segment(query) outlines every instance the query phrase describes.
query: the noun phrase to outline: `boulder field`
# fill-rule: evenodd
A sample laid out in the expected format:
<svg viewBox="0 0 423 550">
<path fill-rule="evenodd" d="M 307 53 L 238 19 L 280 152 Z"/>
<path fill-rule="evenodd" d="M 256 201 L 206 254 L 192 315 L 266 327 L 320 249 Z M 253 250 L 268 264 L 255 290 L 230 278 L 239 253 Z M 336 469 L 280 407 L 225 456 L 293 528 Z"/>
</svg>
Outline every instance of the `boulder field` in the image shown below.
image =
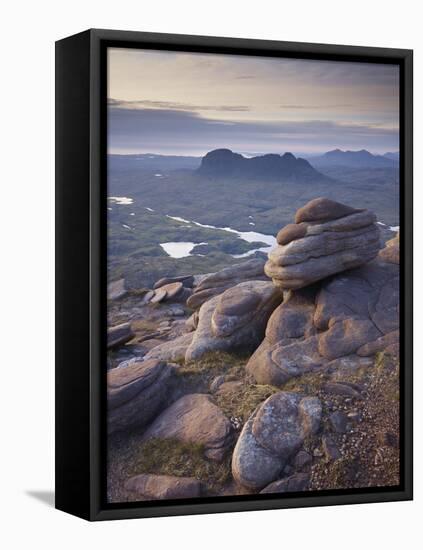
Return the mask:
<svg viewBox="0 0 423 550">
<path fill-rule="evenodd" d="M 199 495 L 298 492 L 314 488 L 337 487 L 338 480 L 325 481 L 324 464 L 339 463 L 365 443 L 357 438 L 349 447 L 349 435 L 368 413 L 370 391 L 379 396 L 381 380 L 395 389 L 396 366 L 380 372 L 380 357 L 389 356 L 397 366 L 399 351 L 399 234 L 382 246 L 374 213 L 318 197 L 295 212 L 294 222 L 282 228 L 277 235 L 277 245 L 266 258 L 256 257 L 212 274 L 163 278 L 137 296 L 126 292 L 123 279 L 109 286 L 109 368 L 107 379 L 109 434 L 118 435 L 118 457 L 123 441 L 131 441 L 131 449 L 143 449 L 147 442 L 169 441 L 201 450 L 194 469 L 185 471 L 182 466 L 171 476 L 168 467 L 154 472 L 131 470 L 131 475 L 119 478 L 128 500 L 185 498 Z M 397 434 L 392 433 L 394 402 L 383 418 L 385 454 L 395 456 Z M 355 473 L 343 483 L 353 487 L 361 473 Z"/>
</svg>

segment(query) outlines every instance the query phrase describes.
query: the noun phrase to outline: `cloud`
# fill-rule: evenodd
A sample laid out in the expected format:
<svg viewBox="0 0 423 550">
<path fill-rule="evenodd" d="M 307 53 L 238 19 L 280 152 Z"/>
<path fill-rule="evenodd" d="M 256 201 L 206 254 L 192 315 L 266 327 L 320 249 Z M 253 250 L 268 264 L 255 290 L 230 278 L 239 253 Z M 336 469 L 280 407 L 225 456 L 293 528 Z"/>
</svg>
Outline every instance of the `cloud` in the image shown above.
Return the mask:
<svg viewBox="0 0 423 550">
<path fill-rule="evenodd" d="M 168 109 L 186 111 L 214 111 L 237 112 L 245 112 L 250 110 L 250 107 L 243 105 L 195 105 L 186 103 L 166 101 L 138 100 L 121 100 L 112 98 L 108 98 L 108 103 L 110 107 L 117 107 L 129 109 L 141 109 L 145 108 L 158 109 Z"/>
<path fill-rule="evenodd" d="M 164 152 L 172 151 L 179 154 L 196 151 L 200 154 L 217 147 L 228 147 L 235 150 L 249 150 L 271 152 L 291 150 L 297 151 L 318 150 L 325 150 L 338 147 L 352 149 L 389 150 L 398 148 L 398 129 L 385 127 L 376 123 L 368 124 L 341 123 L 327 120 L 285 121 L 265 122 L 209 119 L 194 111 L 171 109 L 138 108 L 134 109 L 117 107 L 113 103 L 109 108 L 109 147 L 111 151 Z"/>
</svg>

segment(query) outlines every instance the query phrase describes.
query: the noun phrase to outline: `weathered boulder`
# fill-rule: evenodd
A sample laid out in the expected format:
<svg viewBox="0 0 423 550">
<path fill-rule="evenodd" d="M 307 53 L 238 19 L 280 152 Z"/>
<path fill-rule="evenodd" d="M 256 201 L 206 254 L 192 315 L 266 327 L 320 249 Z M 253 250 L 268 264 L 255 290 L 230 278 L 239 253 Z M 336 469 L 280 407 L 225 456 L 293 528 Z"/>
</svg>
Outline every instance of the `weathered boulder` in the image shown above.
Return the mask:
<svg viewBox="0 0 423 550">
<path fill-rule="evenodd" d="M 379 257 L 382 261 L 395 264 L 400 264 L 400 252 L 399 231 L 394 238 L 386 242 L 385 248 L 382 249 L 379 253 Z"/>
<path fill-rule="evenodd" d="M 184 360 L 187 351 L 192 341 L 194 334 L 191 332 L 159 344 L 155 346 L 145 355 L 144 359 L 158 359 L 164 361 L 169 361 L 171 362 Z"/>
<path fill-rule="evenodd" d="M 127 294 L 127 290 L 125 287 L 125 280 L 123 279 L 119 279 L 119 280 L 111 282 L 108 284 L 107 291 L 108 300 L 116 300 L 123 297 Z"/>
<path fill-rule="evenodd" d="M 268 280 L 264 273 L 264 268 L 265 260 L 260 258 L 254 258 L 247 261 L 223 269 L 216 273 L 211 274 L 203 278 L 196 287 L 193 293 L 187 300 L 187 306 L 193 309 L 197 309 L 209 299 L 222 293 L 227 289 L 245 281 L 256 280 Z"/>
<path fill-rule="evenodd" d="M 129 322 L 123 323 L 113 327 L 109 328 L 107 332 L 107 348 L 113 348 L 122 345 L 128 342 L 134 338 L 135 334 L 133 331 Z"/>
<path fill-rule="evenodd" d="M 221 294 L 207 301 L 200 309 L 198 325 L 186 354 L 186 361 L 197 359 L 208 352 L 217 351 L 253 350 L 262 340 L 267 322 L 272 312 L 278 305 L 282 299 L 282 294 L 271 282 L 261 281 L 248 281 L 237 285 L 228 289 Z"/>
<path fill-rule="evenodd" d="M 144 427 L 155 417 L 166 402 L 171 388 L 171 383 L 175 368 L 159 360 L 151 359 L 138 362 L 133 362 L 122 368 L 110 369 L 107 374 L 108 429 L 109 433 L 133 427 Z"/>
<path fill-rule="evenodd" d="M 271 344 L 266 338 L 250 358 L 246 366 L 247 372 L 253 376 L 257 383 L 262 384 L 268 384 L 278 386 L 283 384 L 291 378 L 298 376 L 317 369 L 323 364 L 324 360 L 318 352 L 318 339 L 315 335 L 305 339 L 294 340 L 290 343 L 286 343 L 283 339 L 280 343 Z"/>
<path fill-rule="evenodd" d="M 288 392 L 279 392 L 271 396 L 256 409 L 245 425 L 235 447 L 232 459 L 232 472 L 235 480 L 242 485 L 251 489 L 257 490 L 261 489 L 280 477 L 281 472 L 287 463 L 300 449 L 306 437 L 316 433 L 320 426 L 322 410 L 319 398 Z"/>
<path fill-rule="evenodd" d="M 321 198 L 311 201 L 296 213 L 296 224 L 291 224 L 282 229 L 277 235 L 278 246 L 269 253 L 269 258 L 265 266 L 265 272 L 273 281 L 275 285 L 285 289 L 299 289 L 334 274 L 365 264 L 376 257 L 380 248 L 380 232 L 376 223 L 376 217 L 372 212 L 365 210 L 357 210 L 325 198 Z"/>
<path fill-rule="evenodd" d="M 197 497 L 201 496 L 202 488 L 202 484 L 198 479 L 187 477 L 178 477 L 166 475 L 141 474 L 129 478 L 125 483 L 126 490 L 146 499 L 155 499 L 159 500 L 166 499 L 189 498 Z"/>
<path fill-rule="evenodd" d="M 165 410 L 157 417 L 144 434 L 143 439 L 175 439 L 187 443 L 193 443 L 203 445 L 206 457 L 218 461 L 222 460 L 233 438 L 232 426 L 229 420 L 213 402 L 210 396 L 203 394 L 190 394 L 182 397 Z"/>
<path fill-rule="evenodd" d="M 318 349 L 321 356 L 329 360 L 335 359 L 355 352 L 364 344 L 381 336 L 381 333 L 372 321 L 368 319 L 356 319 L 352 318 L 338 321 L 331 325 L 329 329 L 319 336 L 319 342 Z"/>
</svg>

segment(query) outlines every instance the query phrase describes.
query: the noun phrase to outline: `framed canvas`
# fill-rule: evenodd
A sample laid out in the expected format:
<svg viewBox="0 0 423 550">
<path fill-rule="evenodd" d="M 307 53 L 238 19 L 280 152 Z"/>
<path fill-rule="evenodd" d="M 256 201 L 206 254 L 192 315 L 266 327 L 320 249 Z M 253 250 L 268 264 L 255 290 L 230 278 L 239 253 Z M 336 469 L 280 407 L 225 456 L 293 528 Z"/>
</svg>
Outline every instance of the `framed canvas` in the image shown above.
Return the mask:
<svg viewBox="0 0 423 550">
<path fill-rule="evenodd" d="M 56 42 L 56 508 L 87 519 L 96 520 L 406 500 L 412 499 L 412 51 L 405 50 L 96 30 L 90 30 Z"/>
</svg>

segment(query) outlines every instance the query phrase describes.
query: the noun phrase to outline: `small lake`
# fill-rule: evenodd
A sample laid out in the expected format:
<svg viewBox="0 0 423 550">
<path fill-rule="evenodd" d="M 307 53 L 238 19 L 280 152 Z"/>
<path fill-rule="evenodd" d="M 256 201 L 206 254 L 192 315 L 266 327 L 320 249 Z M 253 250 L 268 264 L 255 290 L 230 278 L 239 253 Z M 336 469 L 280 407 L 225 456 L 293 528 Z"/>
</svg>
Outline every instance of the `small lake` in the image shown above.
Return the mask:
<svg viewBox="0 0 423 550">
<path fill-rule="evenodd" d="M 249 243 L 257 242 L 265 244 L 265 246 L 254 249 L 242 254 L 234 255 L 232 256 L 236 258 L 248 257 L 259 251 L 268 254 L 277 244 L 276 238 L 272 235 L 268 235 L 253 231 L 239 231 L 229 227 L 219 227 L 185 219 L 180 217 L 167 215 L 167 217 L 174 220 L 182 223 L 195 225 L 200 227 L 228 232 L 235 234 L 241 239 Z"/>
<path fill-rule="evenodd" d="M 111 196 L 107 199 L 112 203 L 120 205 L 129 205 L 134 203 L 132 202 L 134 202 L 132 198 L 122 196 Z"/>
<path fill-rule="evenodd" d="M 160 243 L 160 245 L 169 256 L 176 259 L 187 257 L 192 255 L 191 253 L 195 246 L 209 244 L 204 242 L 199 243 L 189 242 L 168 242 L 166 243 Z"/>
</svg>

